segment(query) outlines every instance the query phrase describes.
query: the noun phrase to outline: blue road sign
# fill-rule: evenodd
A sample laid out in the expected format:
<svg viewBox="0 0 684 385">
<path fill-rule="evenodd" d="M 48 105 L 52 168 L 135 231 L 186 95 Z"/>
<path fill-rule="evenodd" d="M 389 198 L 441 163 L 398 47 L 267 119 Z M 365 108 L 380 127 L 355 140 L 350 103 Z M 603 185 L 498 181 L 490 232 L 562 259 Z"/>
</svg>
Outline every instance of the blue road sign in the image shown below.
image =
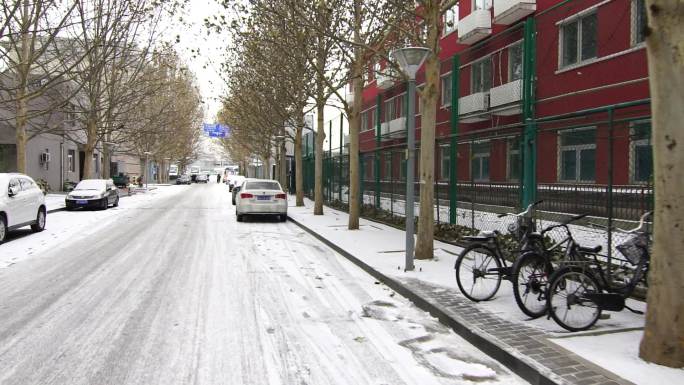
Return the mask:
<svg viewBox="0 0 684 385">
<path fill-rule="evenodd" d="M 203 128 L 204 132 L 210 137 L 224 138 L 228 136 L 231 129 L 227 126 L 219 124 L 214 124 L 204 123 Z"/>
</svg>

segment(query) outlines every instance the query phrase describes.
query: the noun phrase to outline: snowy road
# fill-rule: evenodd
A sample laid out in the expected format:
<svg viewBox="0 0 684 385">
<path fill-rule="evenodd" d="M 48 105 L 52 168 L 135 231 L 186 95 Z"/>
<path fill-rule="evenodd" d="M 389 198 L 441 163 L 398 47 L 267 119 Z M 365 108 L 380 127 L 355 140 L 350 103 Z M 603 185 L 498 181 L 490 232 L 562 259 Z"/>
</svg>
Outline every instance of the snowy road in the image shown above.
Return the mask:
<svg viewBox="0 0 684 385">
<path fill-rule="evenodd" d="M 146 384 L 374 384 L 517 384 L 523 381 L 398 296 L 292 224 L 265 220 L 236 223 L 227 188 L 222 185 L 169 186 L 170 193 L 101 216 L 100 223 L 75 228 L 80 236 L 49 244 L 45 239 L 36 254 L 0 270 L 0 384 Z M 87 213 L 65 212 L 51 215 L 53 226 L 66 226 Z M 36 233 L 0 246 L 0 254 L 12 247 L 12 242 L 31 242 Z"/>
</svg>

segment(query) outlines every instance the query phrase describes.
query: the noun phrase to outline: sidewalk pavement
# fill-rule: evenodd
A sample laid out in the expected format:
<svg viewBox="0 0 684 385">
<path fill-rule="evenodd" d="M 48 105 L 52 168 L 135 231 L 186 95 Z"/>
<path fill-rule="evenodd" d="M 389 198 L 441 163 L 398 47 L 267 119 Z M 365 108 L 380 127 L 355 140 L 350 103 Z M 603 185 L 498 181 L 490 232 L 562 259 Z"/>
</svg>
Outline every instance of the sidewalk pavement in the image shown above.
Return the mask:
<svg viewBox="0 0 684 385">
<path fill-rule="evenodd" d="M 506 365 L 517 374 L 533 384 L 572 384 L 583 385 L 656 384 L 684 383 L 684 370 L 668 368 L 644 362 L 637 357 L 638 345 L 643 329 L 644 317 L 624 311 L 612 314 L 609 320 L 600 320 L 592 330 L 581 333 L 568 333 L 546 317 L 534 320 L 527 319 L 515 306 L 510 282 L 504 281 L 494 301 L 474 303 L 462 296 L 456 285 L 453 266 L 461 248 L 445 243 L 435 241 L 435 259 L 427 261 L 415 260 L 415 271 L 403 272 L 405 232 L 376 222 L 361 219 L 359 230 L 347 231 L 348 214 L 326 207 L 324 216 L 312 216 L 312 201 L 306 200 L 306 207 L 294 207 L 293 199 L 287 212 L 291 220 L 397 292 L 413 301 L 417 306 L 430 313 L 486 353 Z M 630 300 L 630 306 L 643 310 L 646 304 Z"/>
</svg>

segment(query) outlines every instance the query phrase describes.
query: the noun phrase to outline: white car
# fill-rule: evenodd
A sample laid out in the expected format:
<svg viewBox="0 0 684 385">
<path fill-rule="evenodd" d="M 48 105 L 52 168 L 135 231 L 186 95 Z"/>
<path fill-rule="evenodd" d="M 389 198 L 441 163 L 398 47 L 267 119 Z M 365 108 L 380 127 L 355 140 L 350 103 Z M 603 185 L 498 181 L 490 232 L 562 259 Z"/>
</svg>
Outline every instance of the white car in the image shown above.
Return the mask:
<svg viewBox="0 0 684 385">
<path fill-rule="evenodd" d="M 206 173 L 200 173 L 202 174 L 198 174 L 196 178 L 196 183 L 208 183 L 208 174 Z"/>
<path fill-rule="evenodd" d="M 239 186 L 243 183 L 246 178 L 244 176 L 240 175 L 232 175 L 230 177 L 228 185 L 229 185 L 229 191 L 232 191 L 235 186 Z"/>
<path fill-rule="evenodd" d="M 279 182 L 272 180 L 256 179 L 248 178 L 243 182 L 240 190 L 236 195 L 236 211 L 237 221 L 241 222 L 245 215 L 272 215 L 276 216 L 282 221 L 287 221 L 287 196 L 280 186 Z"/>
<path fill-rule="evenodd" d="M 29 225 L 34 232 L 40 232 L 45 228 L 46 218 L 45 196 L 33 179 L 26 175 L 15 173 L 0 173 L 0 244 L 6 239 L 9 230 L 17 229 Z"/>
</svg>

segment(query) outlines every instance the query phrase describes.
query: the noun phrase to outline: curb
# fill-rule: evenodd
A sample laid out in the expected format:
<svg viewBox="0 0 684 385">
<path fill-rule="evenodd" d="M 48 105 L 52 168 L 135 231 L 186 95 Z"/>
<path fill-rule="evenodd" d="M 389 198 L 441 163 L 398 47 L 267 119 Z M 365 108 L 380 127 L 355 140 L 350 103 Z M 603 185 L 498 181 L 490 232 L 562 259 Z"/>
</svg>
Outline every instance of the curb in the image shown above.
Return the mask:
<svg viewBox="0 0 684 385">
<path fill-rule="evenodd" d="M 534 385 L 560 385 L 545 374 L 497 344 L 473 332 L 467 324 L 462 323 L 451 317 L 441 308 L 432 304 L 397 281 L 385 275 L 301 223 L 288 215 L 289 220 L 320 241 L 358 266 L 372 276 L 412 302 L 419 308 L 429 313 L 484 353 L 503 364 L 520 377 Z"/>
</svg>

